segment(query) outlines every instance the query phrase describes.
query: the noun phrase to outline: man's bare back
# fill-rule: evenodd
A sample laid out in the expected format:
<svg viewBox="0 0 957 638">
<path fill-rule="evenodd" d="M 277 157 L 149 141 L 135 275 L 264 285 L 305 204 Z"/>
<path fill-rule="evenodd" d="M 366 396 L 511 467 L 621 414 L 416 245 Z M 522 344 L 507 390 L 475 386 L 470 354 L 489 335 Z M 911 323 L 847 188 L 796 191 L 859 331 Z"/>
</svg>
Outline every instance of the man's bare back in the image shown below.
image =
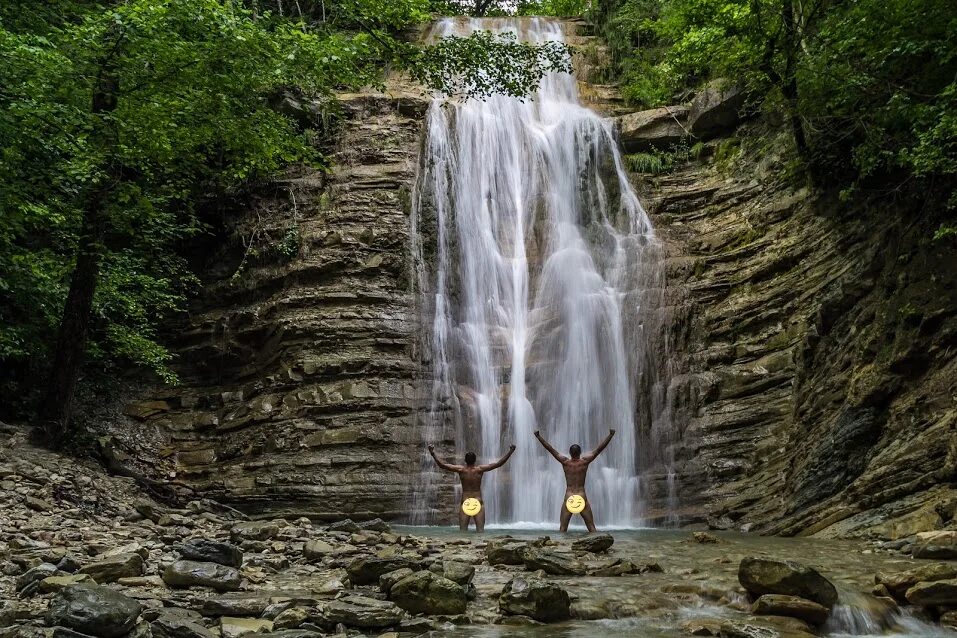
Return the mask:
<svg viewBox="0 0 957 638">
<path fill-rule="evenodd" d="M 580 495 L 584 500 L 584 508 L 580 513 L 589 532 L 597 531 L 591 506 L 585 491 L 585 486 L 588 467 L 601 453 L 610 442 L 615 433 L 613 428 L 604 440 L 590 453 L 581 456 L 581 448 L 577 444 L 570 447 L 571 458 L 561 454 L 542 437 L 540 432 L 535 432 L 536 437 L 554 458 L 562 464 L 566 482 L 565 500 L 562 505 L 560 517 L 560 532 L 566 532 L 572 515 L 568 508 L 567 499 L 574 495 Z"/>
<path fill-rule="evenodd" d="M 475 454 L 470 452 L 465 455 L 466 465 L 456 465 L 445 463 L 436 456 L 433 445 L 429 445 L 428 450 L 439 467 L 447 471 L 458 473 L 463 491 L 459 511 L 459 522 L 460 530 L 464 531 L 468 529 L 469 519 L 474 519 L 477 533 L 484 531 L 485 521 L 486 516 L 481 491 L 482 480 L 485 473 L 498 468 L 505 464 L 517 447 L 511 444 L 508 452 L 499 460 L 489 464 L 475 465 Z M 478 500 L 482 507 L 478 513 L 473 516 L 467 515 L 461 506 L 469 498 Z"/>
</svg>

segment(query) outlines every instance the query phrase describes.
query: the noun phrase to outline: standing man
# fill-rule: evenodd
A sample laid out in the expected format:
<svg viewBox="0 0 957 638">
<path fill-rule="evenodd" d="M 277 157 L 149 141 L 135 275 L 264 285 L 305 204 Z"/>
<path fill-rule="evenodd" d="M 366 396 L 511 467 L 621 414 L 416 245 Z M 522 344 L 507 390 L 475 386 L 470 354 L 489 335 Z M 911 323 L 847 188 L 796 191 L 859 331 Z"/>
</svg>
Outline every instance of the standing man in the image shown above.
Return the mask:
<svg viewBox="0 0 957 638">
<path fill-rule="evenodd" d="M 511 445 L 507 453 L 500 459 L 492 464 L 476 465 L 476 456 L 474 452 L 466 452 L 464 466 L 448 464 L 439 459 L 435 454 L 434 445 L 430 444 L 428 450 L 439 467 L 447 471 L 458 473 L 462 488 L 462 500 L 459 513 L 459 525 L 461 531 L 467 531 L 470 519 L 474 519 L 476 532 L 483 532 L 486 518 L 481 491 L 482 478 L 485 473 L 503 466 L 516 449 L 516 445 Z"/>
<path fill-rule="evenodd" d="M 581 447 L 577 444 L 570 445 L 570 458 L 562 455 L 542 437 L 540 431 L 535 431 L 535 436 L 551 455 L 562 464 L 566 481 L 565 501 L 562 507 L 560 517 L 560 532 L 566 532 L 572 515 L 577 513 L 581 515 L 589 532 L 597 531 L 594 521 L 593 513 L 585 492 L 585 483 L 588 467 L 608 445 L 615 433 L 615 429 L 610 429 L 608 435 L 598 446 L 595 450 L 583 456 L 581 454 Z"/>
</svg>

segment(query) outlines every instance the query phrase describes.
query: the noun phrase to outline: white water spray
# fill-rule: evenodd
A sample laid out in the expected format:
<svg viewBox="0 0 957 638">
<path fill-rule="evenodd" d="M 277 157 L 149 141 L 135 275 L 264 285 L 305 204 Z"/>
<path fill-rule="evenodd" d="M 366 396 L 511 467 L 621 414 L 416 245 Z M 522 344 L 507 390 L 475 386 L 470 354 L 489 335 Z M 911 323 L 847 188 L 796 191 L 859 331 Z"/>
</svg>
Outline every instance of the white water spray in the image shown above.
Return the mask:
<svg viewBox="0 0 957 638">
<path fill-rule="evenodd" d="M 629 183 L 610 123 L 579 103 L 575 77 L 552 72 L 529 101 L 501 96 L 455 104 L 437 96 L 430 108 L 412 219 L 419 271 L 417 283 L 424 307 L 423 357 L 431 387 L 421 419 L 424 441 L 454 440 L 458 456 L 474 449 L 485 463 L 501 455 L 513 441 L 519 447 L 507 466 L 486 476 L 483 488 L 489 524 L 556 522 L 565 490 L 561 468 L 532 437 L 537 429 L 561 451 L 578 442 L 587 453 L 613 427 L 619 434 L 590 469 L 587 490 L 599 525 L 640 525 L 643 512 L 639 463 L 645 456 L 667 466 L 671 461 L 639 449 L 642 441 L 660 440 L 655 416 L 663 413 L 664 387 L 654 351 L 662 284 L 661 252 L 649 219 Z M 433 36 L 466 35 L 478 29 L 514 33 L 521 41 L 563 41 L 560 23 L 534 19 L 446 19 L 436 24 Z M 426 459 L 424 481 L 416 489 L 417 522 L 432 522 L 434 474 L 430 459 Z"/>
</svg>

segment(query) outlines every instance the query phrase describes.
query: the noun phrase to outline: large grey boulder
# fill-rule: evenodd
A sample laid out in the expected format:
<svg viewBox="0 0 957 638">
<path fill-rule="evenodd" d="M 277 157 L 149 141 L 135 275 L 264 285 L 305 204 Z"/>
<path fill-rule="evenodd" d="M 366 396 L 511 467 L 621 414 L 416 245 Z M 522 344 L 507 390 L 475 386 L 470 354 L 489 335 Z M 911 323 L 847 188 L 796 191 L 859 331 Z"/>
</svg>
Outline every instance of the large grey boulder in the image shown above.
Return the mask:
<svg viewBox="0 0 957 638">
<path fill-rule="evenodd" d="M 957 606 L 957 579 L 917 583 L 906 592 L 906 600 L 912 604 L 923 606 L 931 606 L 950 607 Z"/>
<path fill-rule="evenodd" d="M 908 589 L 921 582 L 930 582 L 957 578 L 957 565 L 953 565 L 941 563 L 936 563 L 921 566 L 908 571 L 891 573 L 879 572 L 875 577 L 875 583 L 884 586 L 895 599 L 902 602 L 906 600 L 905 595 Z"/>
<path fill-rule="evenodd" d="M 120 578 L 134 577 L 142 575 L 145 570 L 145 565 L 142 557 L 136 553 L 122 553 L 86 565 L 80 568 L 79 573 L 87 574 L 100 584 L 116 582 Z"/>
<path fill-rule="evenodd" d="M 740 121 L 740 112 L 745 103 L 745 95 L 740 86 L 723 79 L 717 79 L 706 84 L 696 95 L 692 102 L 688 116 L 688 126 L 692 134 L 699 138 L 708 139 L 734 129 Z"/>
<path fill-rule="evenodd" d="M 184 559 L 203 562 L 211 562 L 226 566 L 238 568 L 242 566 L 243 558 L 243 551 L 237 546 L 231 543 L 199 538 L 194 538 L 186 541 L 176 548 Z"/>
<path fill-rule="evenodd" d="M 627 154 L 647 151 L 654 149 L 667 150 L 689 135 L 687 120 L 690 107 L 683 105 L 675 105 L 646 110 L 624 115 L 615 119 L 621 145 Z"/>
<path fill-rule="evenodd" d="M 322 603 L 317 606 L 317 619 L 324 627 L 333 628 L 340 623 L 350 627 L 362 629 L 379 629 L 395 625 L 405 616 L 405 612 L 394 603 L 361 596 L 353 595 Z"/>
<path fill-rule="evenodd" d="M 179 560 L 168 566 L 161 575 L 163 580 L 169 587 L 183 587 L 200 586 L 209 587 L 221 591 L 235 591 L 239 589 L 242 579 L 239 571 L 234 568 L 221 565 L 216 563 Z"/>
<path fill-rule="evenodd" d="M 135 600 L 104 586 L 87 584 L 79 584 L 64 588 L 51 599 L 47 614 L 47 620 L 50 625 L 66 627 L 82 633 L 101 638 L 118 638 L 132 631 L 142 610 L 141 604 Z"/>
<path fill-rule="evenodd" d="M 540 548 L 530 548 L 524 554 L 524 565 L 530 570 L 541 570 L 550 575 L 563 576 L 584 575 L 588 568 L 573 555 L 551 551 Z"/>
<path fill-rule="evenodd" d="M 814 625 L 821 625 L 826 621 L 829 615 L 829 609 L 820 604 L 800 597 L 778 594 L 766 594 L 759 597 L 752 607 L 752 613 L 759 615 L 786 616 L 800 619 Z"/>
<path fill-rule="evenodd" d="M 526 616 L 542 622 L 556 622 L 567 620 L 570 616 L 570 597 L 564 589 L 552 583 L 516 577 L 507 583 L 499 599 L 499 609 L 502 614 Z"/>
<path fill-rule="evenodd" d="M 453 581 L 429 571 L 421 571 L 410 574 L 392 585 L 389 592 L 389 598 L 400 607 L 411 613 L 434 615 L 452 615 L 464 613 L 467 606 L 466 592 L 462 586 Z"/>
<path fill-rule="evenodd" d="M 418 563 L 411 559 L 397 556 L 388 558 L 370 557 L 358 558 L 351 562 L 347 568 L 347 572 L 351 582 L 355 585 L 362 585 L 377 584 L 381 575 L 403 568 L 408 568 L 414 570 L 418 570 Z"/>
<path fill-rule="evenodd" d="M 747 591 L 756 596 L 767 594 L 781 594 L 799 597 L 814 601 L 831 610 L 839 596 L 833 584 L 814 569 L 796 562 L 754 557 L 745 557 L 739 565 L 738 578 L 740 583 Z"/>
</svg>

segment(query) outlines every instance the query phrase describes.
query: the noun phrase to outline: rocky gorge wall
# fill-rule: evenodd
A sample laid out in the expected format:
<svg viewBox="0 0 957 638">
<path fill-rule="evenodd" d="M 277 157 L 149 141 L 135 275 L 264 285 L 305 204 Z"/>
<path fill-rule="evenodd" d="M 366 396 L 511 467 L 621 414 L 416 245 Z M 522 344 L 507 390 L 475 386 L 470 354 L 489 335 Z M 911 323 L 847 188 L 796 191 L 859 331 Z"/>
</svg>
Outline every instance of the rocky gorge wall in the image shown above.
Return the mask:
<svg viewBox="0 0 957 638">
<path fill-rule="evenodd" d="M 581 83 L 583 99 L 604 114 L 617 116 L 626 152 L 667 147 L 691 133 L 707 142 L 700 156 L 658 176 L 635 174 L 636 184 L 668 249 L 669 340 L 677 371 L 670 388 L 679 438 L 677 474 L 682 522 L 783 534 L 876 534 L 889 538 L 954 525 L 957 397 L 957 256 L 951 243 L 929 241 L 934 228 L 886 200 L 855 208 L 826 193 L 795 186 L 786 149 L 770 128 L 720 117 L 694 121 L 692 105 L 628 114 L 613 87 Z M 259 227 L 275 237 L 295 228 L 299 251 L 286 263 L 250 261 L 235 278 L 236 254 L 214 258 L 203 293 L 177 336 L 182 385 L 141 393 L 110 426 L 103 446 L 118 465 L 174 488 L 183 497 L 207 496 L 255 514 L 304 514 L 323 519 L 381 517 L 399 519 L 409 514 L 408 488 L 420 467 L 421 445 L 415 432 L 417 316 L 411 290 L 408 215 L 426 100 L 398 86 L 389 94 L 342 95 L 346 115 L 330 174 L 310 170 L 280 182 L 275 193 L 248 203 L 235 234 L 251 238 Z M 588 52 L 575 59 L 580 79 L 601 49 L 592 38 L 578 34 L 571 41 Z M 652 520 L 663 506 L 660 498 L 651 504 Z M 440 489 L 452 496 L 448 476 Z"/>
</svg>

